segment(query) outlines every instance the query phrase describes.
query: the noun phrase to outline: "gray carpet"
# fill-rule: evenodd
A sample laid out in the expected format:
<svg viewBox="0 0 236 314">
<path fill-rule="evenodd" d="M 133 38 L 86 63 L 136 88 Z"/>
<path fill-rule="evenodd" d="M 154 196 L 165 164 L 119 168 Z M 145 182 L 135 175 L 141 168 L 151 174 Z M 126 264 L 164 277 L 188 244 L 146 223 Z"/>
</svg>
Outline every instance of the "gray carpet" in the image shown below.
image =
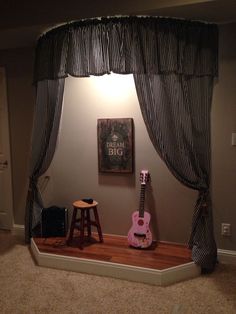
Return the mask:
<svg viewBox="0 0 236 314">
<path fill-rule="evenodd" d="M 18 314 L 50 313 L 65 314 L 69 313 L 88 314 L 123 314 L 127 313 L 142 314 L 163 313 L 178 314 L 192 314 L 196 313 L 200 314 L 211 313 L 236 314 L 236 266 L 228 265 L 219 265 L 214 273 L 166 287 L 161 287 L 129 282 L 122 280 L 76 273 L 53 269 L 49 269 L 37 266 L 32 258 L 28 247 L 22 244 L 9 234 L 0 232 L 0 313 Z"/>
</svg>

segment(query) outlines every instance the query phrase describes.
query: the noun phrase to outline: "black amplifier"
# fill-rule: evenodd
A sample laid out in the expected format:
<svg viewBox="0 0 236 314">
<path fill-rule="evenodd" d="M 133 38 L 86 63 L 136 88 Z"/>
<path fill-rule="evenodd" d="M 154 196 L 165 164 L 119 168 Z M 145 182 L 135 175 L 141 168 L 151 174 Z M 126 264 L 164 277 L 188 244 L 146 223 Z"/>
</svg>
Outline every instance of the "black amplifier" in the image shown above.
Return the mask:
<svg viewBox="0 0 236 314">
<path fill-rule="evenodd" d="M 47 208 L 43 208 L 41 215 L 41 236 L 44 237 L 65 237 L 67 233 L 68 225 L 68 211 L 66 208 L 54 206 L 52 206 Z"/>
</svg>

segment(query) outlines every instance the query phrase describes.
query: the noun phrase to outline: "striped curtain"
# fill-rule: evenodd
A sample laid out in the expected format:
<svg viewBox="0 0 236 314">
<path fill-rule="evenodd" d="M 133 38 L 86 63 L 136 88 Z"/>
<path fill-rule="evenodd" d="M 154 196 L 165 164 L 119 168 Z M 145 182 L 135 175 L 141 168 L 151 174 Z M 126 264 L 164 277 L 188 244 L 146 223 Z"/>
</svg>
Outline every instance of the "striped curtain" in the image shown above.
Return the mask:
<svg viewBox="0 0 236 314">
<path fill-rule="evenodd" d="M 52 160 L 55 151 L 60 120 L 62 107 L 64 88 L 64 79 L 60 79 L 56 80 L 46 80 L 38 82 L 37 87 L 37 95 L 34 120 L 33 129 L 31 158 L 28 195 L 25 213 L 25 239 L 26 243 L 29 243 L 30 239 L 37 230 L 41 221 L 41 211 L 43 207 L 43 202 L 39 191 L 37 185 L 38 180 L 41 175 L 46 172 Z"/>
<path fill-rule="evenodd" d="M 204 269 L 214 269 L 216 262 L 216 246 L 214 238 L 212 214 L 209 190 L 211 156 L 210 155 L 210 115 L 213 87 L 213 77 L 209 76 L 197 77 L 178 74 L 158 75 L 151 75 L 139 74 L 134 76 L 137 93 L 142 113 L 149 135 L 156 150 L 174 176 L 182 183 L 186 186 L 199 191 L 199 197 L 194 211 L 192 232 L 189 243 L 192 250 L 193 260 Z"/>
<path fill-rule="evenodd" d="M 216 25 L 199 22 L 157 17 L 137 17 L 133 16 L 93 19 L 84 20 L 63 25 L 48 32 L 40 37 L 37 44 L 35 57 L 34 82 L 38 87 L 33 142 L 29 197 L 26 212 L 26 221 L 29 237 L 32 227 L 33 217 L 39 217 L 31 213 L 39 212 L 35 205 L 42 207 L 37 189 L 37 178 L 46 170 L 50 163 L 54 152 L 59 123 L 63 93 L 64 78 L 70 75 L 77 77 L 108 74 L 112 72 L 122 74 L 134 74 L 135 83 L 140 104 L 145 123 L 154 146 L 159 154 L 175 177 L 186 186 L 199 191 L 199 198 L 197 202 L 193 218 L 190 244 L 193 254 L 193 260 L 205 269 L 212 269 L 216 261 L 216 249 L 213 232 L 212 212 L 210 202 L 210 109 L 214 77 L 218 75 L 218 29 Z M 40 120 L 45 122 L 40 125 Z"/>
<path fill-rule="evenodd" d="M 52 30 L 40 37 L 37 43 L 34 74 L 34 79 L 36 83 L 41 80 L 63 78 L 69 75 L 77 77 L 86 77 L 90 75 L 99 75 L 108 74 L 112 72 L 122 74 L 153 74 L 176 73 L 190 75 L 208 75 L 213 76 L 217 75 L 218 59 L 218 30 L 216 25 L 197 22 L 156 17 L 121 17 L 119 18 L 106 18 L 87 20 L 67 24 Z"/>
</svg>

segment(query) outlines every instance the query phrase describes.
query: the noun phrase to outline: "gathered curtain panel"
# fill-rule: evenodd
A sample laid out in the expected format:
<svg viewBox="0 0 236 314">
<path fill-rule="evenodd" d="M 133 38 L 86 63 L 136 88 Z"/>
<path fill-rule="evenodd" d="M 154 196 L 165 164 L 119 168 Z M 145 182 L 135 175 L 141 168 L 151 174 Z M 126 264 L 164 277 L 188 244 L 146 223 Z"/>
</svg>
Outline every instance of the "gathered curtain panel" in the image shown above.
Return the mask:
<svg viewBox="0 0 236 314">
<path fill-rule="evenodd" d="M 213 89 L 213 76 L 207 76 L 199 77 L 174 74 L 154 75 L 146 75 L 140 74 L 134 76 L 137 93 L 143 117 L 151 140 L 156 150 L 171 172 L 181 183 L 188 187 L 199 191 L 198 200 L 196 204 L 193 216 L 192 229 L 189 245 L 192 249 L 193 260 L 198 264 L 202 265 L 205 270 L 214 269 L 217 256 L 217 251 L 214 236 L 212 211 L 209 192 L 210 184 L 210 162 L 211 158 L 210 153 L 210 113 Z"/>
<path fill-rule="evenodd" d="M 199 22 L 157 17 L 134 17 L 122 17 L 91 19 L 65 24 L 46 33 L 39 38 L 36 50 L 34 74 L 34 81 L 37 87 L 37 99 L 32 147 L 32 164 L 30 176 L 30 187 L 26 210 L 26 223 L 29 227 L 26 239 L 32 237 L 32 217 L 40 217 L 34 212 L 44 205 L 39 203 L 37 180 L 49 166 L 55 150 L 63 98 L 64 80 L 68 75 L 76 77 L 83 77 L 113 73 L 124 74 L 133 74 L 138 97 L 144 120 L 151 140 L 156 150 L 176 178 L 185 185 L 200 192 L 193 215 L 192 228 L 189 245 L 192 249 L 193 260 L 204 269 L 213 269 L 216 262 L 216 246 L 214 238 L 210 190 L 210 112 L 214 77 L 218 75 L 218 29 L 216 25 Z M 38 120 L 45 120 L 42 125 Z"/>
<path fill-rule="evenodd" d="M 29 182 L 29 187 L 25 215 L 25 239 L 27 244 L 30 240 L 31 236 L 35 234 L 41 220 L 41 211 L 43 207 L 43 201 L 37 185 L 39 177 L 43 175 L 47 170 L 53 158 L 56 146 L 58 133 L 60 122 L 64 89 L 64 79 L 60 79 L 56 80 L 46 80 L 38 82 L 37 87 L 37 94 L 34 118 L 32 142 Z"/>
</svg>

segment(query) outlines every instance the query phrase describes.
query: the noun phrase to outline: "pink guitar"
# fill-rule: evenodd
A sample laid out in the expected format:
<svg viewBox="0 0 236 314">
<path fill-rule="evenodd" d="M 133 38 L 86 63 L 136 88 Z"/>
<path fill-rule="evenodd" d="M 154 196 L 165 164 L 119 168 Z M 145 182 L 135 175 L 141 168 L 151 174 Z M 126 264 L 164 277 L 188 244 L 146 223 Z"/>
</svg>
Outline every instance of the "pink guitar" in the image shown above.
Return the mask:
<svg viewBox="0 0 236 314">
<path fill-rule="evenodd" d="M 135 211 L 132 215 L 132 226 L 128 233 L 128 243 L 132 246 L 136 248 L 145 248 L 149 247 L 152 243 L 152 235 L 150 231 L 149 226 L 151 216 L 148 212 L 144 211 L 145 191 L 146 183 L 148 182 L 149 178 L 149 172 L 146 170 L 142 170 L 140 174 L 141 189 L 140 194 L 140 198 L 139 211 Z"/>
</svg>

